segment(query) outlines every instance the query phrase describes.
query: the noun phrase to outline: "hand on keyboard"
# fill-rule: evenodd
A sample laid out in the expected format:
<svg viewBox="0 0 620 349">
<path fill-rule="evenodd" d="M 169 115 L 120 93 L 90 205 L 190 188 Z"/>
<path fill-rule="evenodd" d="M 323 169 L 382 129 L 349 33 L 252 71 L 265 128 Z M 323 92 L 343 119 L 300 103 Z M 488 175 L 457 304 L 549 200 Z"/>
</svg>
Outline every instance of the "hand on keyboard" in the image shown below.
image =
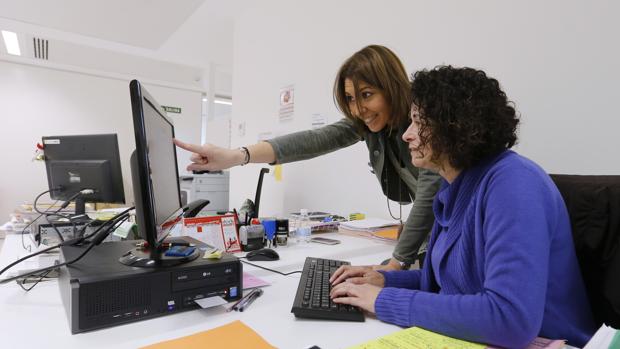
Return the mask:
<svg viewBox="0 0 620 349">
<path fill-rule="evenodd" d="M 383 275 L 377 271 L 373 270 L 371 266 L 357 266 L 343 265 L 336 270 L 330 278 L 330 283 L 334 286 L 344 281 L 350 282 L 356 284 L 362 284 L 366 283 L 380 287 L 384 287 L 385 283 L 385 279 Z"/>
<path fill-rule="evenodd" d="M 344 282 L 333 287 L 330 294 L 334 303 L 343 304 L 347 304 L 356 306 L 371 313 L 375 313 L 375 302 L 382 288 L 382 287 L 369 284 L 355 284 L 348 282 Z"/>
<path fill-rule="evenodd" d="M 362 310 L 358 307 L 352 306 L 348 304 L 339 304 L 334 302 L 330 297 L 330 293 L 332 286 L 329 281 L 332 274 L 341 266 L 350 263 L 342 261 L 311 257 L 307 257 L 304 266 L 291 312 L 295 314 L 296 317 L 332 320 L 355 321 L 364 321 L 364 316 Z"/>
</svg>

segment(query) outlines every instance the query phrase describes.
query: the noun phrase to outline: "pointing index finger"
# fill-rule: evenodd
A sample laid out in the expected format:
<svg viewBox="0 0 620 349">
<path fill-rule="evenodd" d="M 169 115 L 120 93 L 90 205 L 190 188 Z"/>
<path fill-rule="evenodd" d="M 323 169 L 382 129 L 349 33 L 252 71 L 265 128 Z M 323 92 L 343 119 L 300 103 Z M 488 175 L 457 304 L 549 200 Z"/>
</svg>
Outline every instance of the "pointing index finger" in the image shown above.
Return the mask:
<svg viewBox="0 0 620 349">
<path fill-rule="evenodd" d="M 200 146 L 183 142 L 175 138 L 176 139 L 173 139 L 174 144 L 181 148 L 191 152 L 198 153 L 199 153 L 200 147 Z"/>
</svg>

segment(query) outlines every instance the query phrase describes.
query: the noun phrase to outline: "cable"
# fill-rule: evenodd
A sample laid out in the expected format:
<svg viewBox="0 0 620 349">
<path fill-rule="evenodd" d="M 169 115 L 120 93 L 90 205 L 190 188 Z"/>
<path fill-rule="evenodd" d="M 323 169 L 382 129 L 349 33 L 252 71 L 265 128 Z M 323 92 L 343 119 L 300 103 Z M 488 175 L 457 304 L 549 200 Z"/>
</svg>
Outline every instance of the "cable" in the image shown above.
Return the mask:
<svg viewBox="0 0 620 349">
<path fill-rule="evenodd" d="M 55 265 L 28 272 L 6 279 L 0 280 L 0 284 L 4 284 L 26 277 L 40 273 L 57 269 L 63 266 L 69 265 L 78 261 L 92 249 L 97 243 L 91 243 L 79 256 L 74 259 L 70 261 L 59 264 L 55 264 Z"/>
<path fill-rule="evenodd" d="M 52 272 L 52 270 L 48 270 L 40 275 L 39 279 L 34 282 L 33 283 L 30 287 L 27 288 L 23 285 L 29 282 L 29 278 L 24 278 L 24 279 L 20 281 L 18 280 L 16 281 L 19 286 L 25 291 L 28 292 L 34 288 L 36 286 L 45 278 Z"/>
<path fill-rule="evenodd" d="M 90 189 L 84 189 L 77 192 L 67 199 L 56 212 L 56 213 L 65 208 L 69 205 L 71 201 L 78 197 L 80 195 L 84 194 L 88 194 L 93 191 Z M 40 194 L 35 198 L 33 206 L 34 210 L 38 213 L 43 214 L 49 210 L 42 212 L 37 208 L 37 203 L 41 196 L 52 191 L 57 191 L 62 189 L 61 187 L 57 187 L 50 190 L 48 190 Z"/>
<path fill-rule="evenodd" d="M 31 246 L 26 246 L 23 237 L 26 230 L 29 227 L 40 218 L 44 215 L 41 214 L 38 216 L 24 227 L 21 232 L 20 234 L 21 236 L 21 241 L 23 249 L 29 251 L 27 252 L 31 252 Z"/>
<path fill-rule="evenodd" d="M 119 219 L 109 230 L 109 233 L 106 235 L 113 234 L 116 230 L 116 229 L 126 221 L 129 219 L 129 214 L 126 214 L 123 218 Z"/>
<path fill-rule="evenodd" d="M 23 257 L 8 265 L 0 271 L 0 275 L 15 265 L 20 263 L 25 260 L 33 257 L 40 254 L 45 253 L 53 249 L 60 247 L 63 244 L 57 244 L 59 245 L 52 246 L 29 255 Z"/>
<path fill-rule="evenodd" d="M 272 272 L 286 276 L 297 273 L 302 273 L 302 271 L 301 270 L 289 272 L 290 273 L 283 273 L 279 271 L 271 269 L 246 261 L 241 260 L 241 262 L 266 270 Z M 239 257 L 242 258 L 247 258 L 245 257 Z"/>
<path fill-rule="evenodd" d="M 103 227 L 110 223 L 118 222 L 118 220 L 127 220 L 129 217 L 129 213 L 127 213 L 135 207 L 132 207 L 118 214 L 111 219 L 107 221 L 106 221 L 98 228 L 95 231 L 88 235 L 83 237 L 83 241 L 85 241 L 96 235 Z M 113 228 L 116 229 L 116 227 Z"/>
<path fill-rule="evenodd" d="M 71 201 L 75 199 L 81 195 L 85 195 L 94 193 L 93 189 L 82 189 L 75 193 L 66 200 L 56 211 L 51 214 L 46 213 L 49 209 L 43 212 L 40 211 L 37 207 L 37 203 L 41 196 L 49 192 L 60 190 L 63 188 L 57 187 L 39 194 L 35 199 L 33 205 L 33 209 L 38 213 L 46 216 L 46 218 L 52 215 L 67 219 L 71 223 L 73 227 L 73 236 L 75 236 L 77 231 L 77 225 L 72 221 L 70 216 L 57 213 L 69 205 Z M 64 238 L 54 223 L 48 219 L 47 220 L 57 234 L 60 241 L 64 241 Z M 57 203 L 59 200 L 56 200 Z"/>
<path fill-rule="evenodd" d="M 389 198 L 386 197 L 386 199 L 388 211 L 391 217 L 395 220 L 398 220 L 402 225 L 402 204 L 399 203 L 399 217 L 395 217 L 392 213 L 390 205 Z"/>
<path fill-rule="evenodd" d="M 106 222 L 98 219 L 94 219 L 90 221 L 83 226 L 78 233 L 77 236 L 73 236 L 76 237 L 80 238 L 84 237 L 84 232 L 85 234 L 86 229 L 94 223 L 98 222 L 100 223 L 104 223 Z"/>
<path fill-rule="evenodd" d="M 57 269 L 63 266 L 69 265 L 78 261 L 84 256 L 95 246 L 102 242 L 107 237 L 114 227 L 116 227 L 118 223 L 128 219 L 129 215 L 128 212 L 135 207 L 131 207 L 113 217 L 113 218 L 101 225 L 94 233 L 88 236 L 94 236 L 94 238 L 82 253 L 77 257 L 70 261 L 31 271 L 6 279 L 0 280 L 0 284 L 3 284 L 29 276 L 38 274 Z M 10 268 L 26 259 L 27 259 L 39 254 L 64 245 L 70 245 L 79 243 L 85 240 L 85 237 L 80 237 L 65 242 L 24 257 L 15 262 L 12 263 L 0 271 L 0 275 Z M 111 227 L 100 233 L 103 228 L 111 222 L 112 223 Z"/>
<path fill-rule="evenodd" d="M 402 184 L 403 180 L 397 172 L 399 178 L 399 182 L 398 186 L 399 192 L 398 197 L 399 195 L 399 218 L 395 217 L 392 213 L 389 201 L 389 187 L 388 172 L 389 166 L 385 166 L 386 176 L 385 174 L 386 193 L 387 191 L 386 200 L 388 211 L 392 219 L 399 221 L 402 227 L 402 201 L 403 203 L 402 194 Z M 400 147 L 396 146 L 397 151 L 398 161 L 402 163 Z M 386 143 L 386 153 L 388 147 L 392 146 L 389 137 Z M 394 167 L 395 165 L 393 162 L 392 164 Z M 391 129 L 390 132 L 391 134 Z"/>
<path fill-rule="evenodd" d="M 29 245 L 28 248 L 25 244 L 23 236 L 25 232 L 25 230 L 49 211 L 52 207 L 56 205 L 60 200 L 56 200 L 51 206 L 47 208 L 44 212 L 40 212 L 36 207 L 36 203 L 39 198 L 43 195 L 47 193 L 62 189 L 59 187 L 57 187 L 43 192 L 37 196 L 35 200 L 33 205 L 33 209 L 38 213 L 39 213 L 39 216 L 33 220 L 22 229 L 21 234 L 21 241 L 23 249 L 29 251 L 27 252 L 31 252 L 31 248 Z M 53 213 L 57 213 L 62 209 L 62 205 L 61 208 L 60 208 Z"/>
</svg>

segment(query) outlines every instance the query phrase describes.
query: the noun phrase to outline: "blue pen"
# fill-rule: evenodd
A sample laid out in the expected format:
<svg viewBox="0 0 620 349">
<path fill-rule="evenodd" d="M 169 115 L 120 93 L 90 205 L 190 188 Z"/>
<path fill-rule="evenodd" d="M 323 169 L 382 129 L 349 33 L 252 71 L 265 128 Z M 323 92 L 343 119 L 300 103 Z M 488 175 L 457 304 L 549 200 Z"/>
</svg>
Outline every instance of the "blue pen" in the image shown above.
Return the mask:
<svg viewBox="0 0 620 349">
<path fill-rule="evenodd" d="M 257 292 L 256 292 L 250 296 L 250 297 L 245 303 L 240 306 L 238 310 L 241 312 L 243 312 L 254 300 L 262 295 L 263 291 L 262 289 L 257 289 Z"/>
</svg>

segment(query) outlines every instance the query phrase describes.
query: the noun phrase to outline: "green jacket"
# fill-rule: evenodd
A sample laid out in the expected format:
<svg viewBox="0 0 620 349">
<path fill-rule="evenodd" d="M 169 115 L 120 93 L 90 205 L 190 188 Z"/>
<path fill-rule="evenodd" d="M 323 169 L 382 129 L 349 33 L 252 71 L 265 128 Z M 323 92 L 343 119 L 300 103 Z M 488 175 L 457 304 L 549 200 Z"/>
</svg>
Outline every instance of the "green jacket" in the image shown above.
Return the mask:
<svg viewBox="0 0 620 349">
<path fill-rule="evenodd" d="M 366 129 L 361 135 L 351 120 L 344 118 L 337 122 L 314 130 L 302 131 L 278 137 L 267 141 L 273 147 L 276 157 L 276 163 L 285 163 L 309 159 L 350 146 L 364 139 L 369 150 L 370 163 L 376 176 L 380 183 L 384 194 L 391 200 L 403 203 L 408 203 L 415 201 L 393 254 L 394 258 L 402 262 L 413 263 L 422 244 L 430 233 L 434 220 L 432 208 L 432 203 L 440 182 L 440 178 L 435 172 L 415 167 L 411 162 L 411 156 L 407 144 L 401 138 L 408 125 L 403 125 L 389 134 L 386 130 L 374 133 Z"/>
</svg>

